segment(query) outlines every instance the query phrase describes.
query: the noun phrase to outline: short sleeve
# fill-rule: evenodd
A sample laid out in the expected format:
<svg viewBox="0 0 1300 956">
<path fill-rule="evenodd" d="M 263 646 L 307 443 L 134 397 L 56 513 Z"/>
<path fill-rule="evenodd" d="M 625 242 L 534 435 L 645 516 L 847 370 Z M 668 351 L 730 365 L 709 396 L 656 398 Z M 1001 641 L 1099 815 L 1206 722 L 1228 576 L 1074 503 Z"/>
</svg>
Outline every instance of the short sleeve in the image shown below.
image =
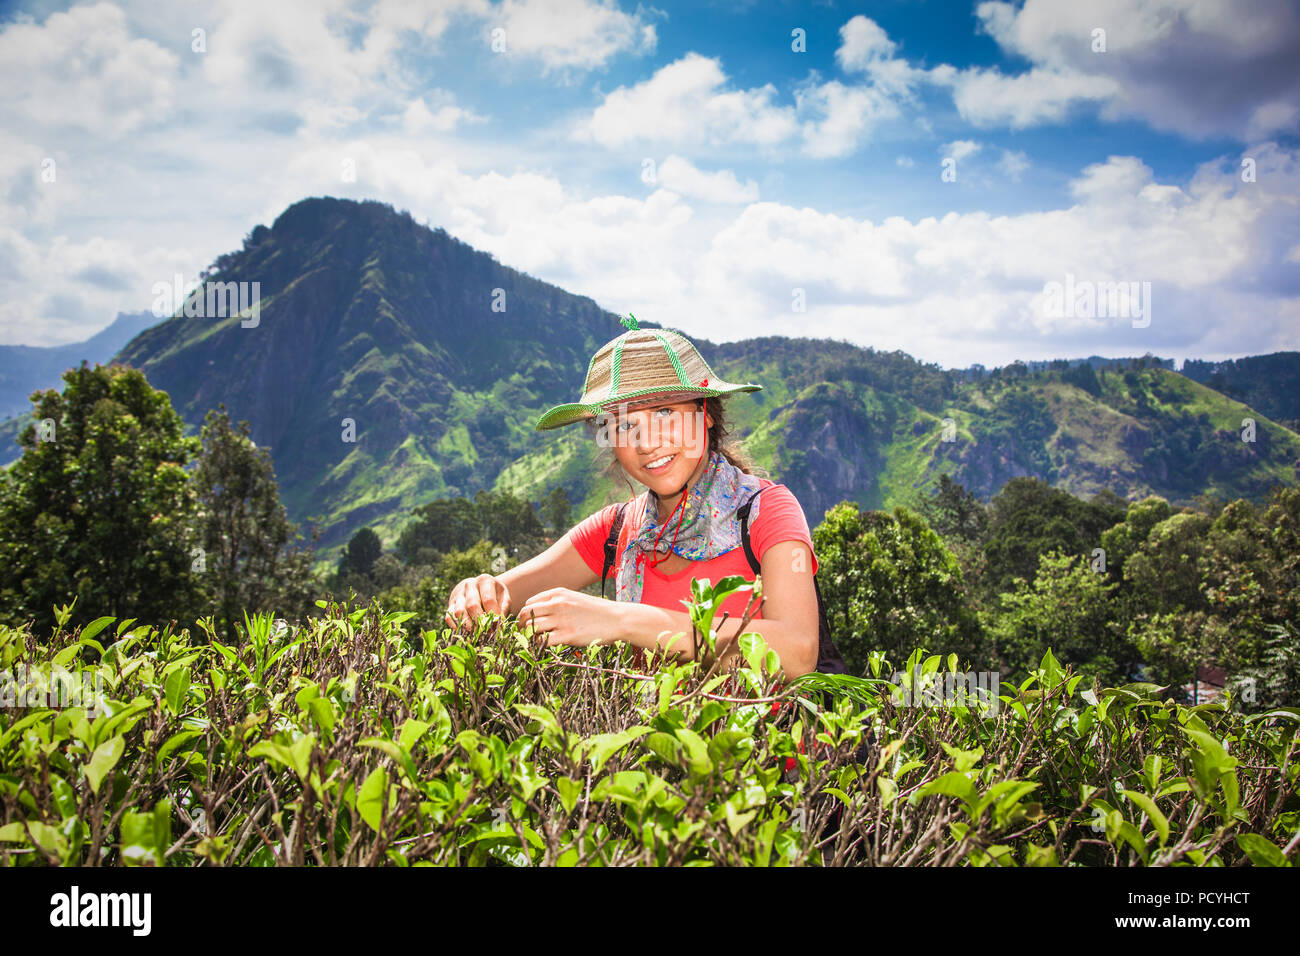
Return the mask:
<svg viewBox="0 0 1300 956">
<path fill-rule="evenodd" d="M 786 486 L 777 484 L 762 492 L 758 500 L 757 516 L 751 521 L 750 532 L 751 546 L 760 563 L 765 552 L 774 545 L 786 541 L 800 541 L 806 546 L 811 561 L 810 566 L 813 574 L 817 573 L 818 565 L 806 517 L 798 500 Z"/>
<path fill-rule="evenodd" d="M 613 504 L 587 517 L 568 531 L 566 535 L 593 573 L 598 575 L 602 572 L 604 564 L 604 546 L 616 515 L 618 504 Z"/>
</svg>

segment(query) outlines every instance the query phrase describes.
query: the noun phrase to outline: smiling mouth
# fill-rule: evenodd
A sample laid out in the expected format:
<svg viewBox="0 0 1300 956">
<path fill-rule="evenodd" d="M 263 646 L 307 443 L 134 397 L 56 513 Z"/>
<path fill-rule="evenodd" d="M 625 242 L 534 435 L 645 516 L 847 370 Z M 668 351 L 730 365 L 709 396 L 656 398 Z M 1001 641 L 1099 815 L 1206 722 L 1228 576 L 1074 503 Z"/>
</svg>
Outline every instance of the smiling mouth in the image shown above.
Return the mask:
<svg viewBox="0 0 1300 956">
<path fill-rule="evenodd" d="M 666 472 L 673 463 L 677 455 L 675 454 L 663 456 L 643 466 L 645 470 L 653 474 L 660 474 Z"/>
</svg>

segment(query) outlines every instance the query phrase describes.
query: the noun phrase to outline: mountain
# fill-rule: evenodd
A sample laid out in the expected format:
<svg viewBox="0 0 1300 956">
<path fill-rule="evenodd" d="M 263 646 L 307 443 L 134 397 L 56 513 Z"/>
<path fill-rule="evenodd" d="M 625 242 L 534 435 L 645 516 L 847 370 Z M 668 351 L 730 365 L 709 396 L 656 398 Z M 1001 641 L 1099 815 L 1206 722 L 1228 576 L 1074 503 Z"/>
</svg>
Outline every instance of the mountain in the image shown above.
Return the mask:
<svg viewBox="0 0 1300 956">
<path fill-rule="evenodd" d="M 0 345 L 0 419 L 27 414 L 31 408 L 29 397 L 36 389 L 62 389 L 61 376 L 67 368 L 79 366 L 83 359 L 91 364 L 105 363 L 140 332 L 159 321 L 150 311 L 135 313 L 120 313 L 111 324 L 85 341 L 66 345 L 45 347 L 14 345 Z"/>
<path fill-rule="evenodd" d="M 593 351 L 623 330 L 617 318 L 591 302 L 502 265 L 492 257 L 383 204 L 323 198 L 299 201 L 267 227 L 253 229 L 241 250 L 216 260 L 208 281 L 259 283 L 260 316 L 174 317 L 134 338 L 117 359 L 142 370 L 154 386 L 166 390 L 185 421 L 198 426 L 207 410 L 224 401 L 233 418 L 249 420 L 255 442 L 271 449 L 284 503 L 295 521 L 319 517 L 323 548 L 337 545 L 362 526 L 373 525 L 390 543 L 409 509 L 438 496 L 467 495 L 492 486 L 501 472 L 524 456 L 564 446 L 566 457 L 578 453 L 577 435 L 542 435 L 531 427 L 545 407 L 570 399 Z"/>
<path fill-rule="evenodd" d="M 1083 497 L 1108 489 L 1132 500 L 1157 493 L 1181 504 L 1203 494 L 1261 500 L 1274 485 L 1300 481 L 1300 435 L 1243 404 L 1168 369 L 1158 360 L 1134 359 L 1125 367 L 1095 370 L 1086 362 L 1071 367 L 1065 362 L 1034 372 L 1019 363 L 970 381 L 966 374 L 920 363 L 900 352 L 880 353 L 841 342 L 768 338 L 719 345 L 714 367 L 725 379 L 741 374 L 770 392 L 766 414 L 734 402 L 748 445 L 796 492 L 812 523 L 838 501 L 847 499 L 872 509 L 917 502 L 944 471 L 987 500 L 1014 476 L 1035 476 Z M 1241 440 L 1246 418 L 1256 420 L 1252 441 Z"/>
<path fill-rule="evenodd" d="M 532 425 L 544 410 L 578 395 L 592 353 L 624 330 L 617 317 L 585 298 L 538 280 L 378 202 L 313 197 L 290 206 L 272 225 L 253 228 L 241 249 L 219 257 L 208 271 L 208 282 L 242 282 L 259 293 L 257 308 L 233 315 L 176 314 L 136 335 L 117 356 L 166 392 L 194 434 L 208 410 L 224 402 L 234 420 L 248 419 L 255 442 L 271 449 L 282 496 L 292 520 L 319 525 L 322 564 L 360 527 L 372 526 L 391 548 L 411 509 L 439 497 L 508 489 L 538 503 L 555 487 L 565 487 L 579 517 L 633 490 L 601 473 L 608 456 L 578 426 L 539 434 Z M 1300 435 L 1243 399 L 1263 392 L 1223 393 L 1151 358 L 1016 364 L 1002 369 L 946 370 L 899 352 L 881 352 L 834 340 L 771 336 L 721 344 L 691 336 L 719 376 L 764 385 L 763 391 L 730 398 L 726 406 L 733 436 L 799 497 L 812 527 L 841 499 L 872 509 L 917 501 L 944 471 L 987 499 L 1013 476 L 1034 475 L 1082 496 L 1109 489 L 1131 499 L 1155 493 L 1181 503 L 1203 494 L 1260 499 L 1275 485 L 1300 479 Z M 12 460 L 16 420 L 3 424 L 2 460 Z M 1222 380 L 1224 389 L 1245 388 L 1251 373 L 1233 371 Z"/>
</svg>

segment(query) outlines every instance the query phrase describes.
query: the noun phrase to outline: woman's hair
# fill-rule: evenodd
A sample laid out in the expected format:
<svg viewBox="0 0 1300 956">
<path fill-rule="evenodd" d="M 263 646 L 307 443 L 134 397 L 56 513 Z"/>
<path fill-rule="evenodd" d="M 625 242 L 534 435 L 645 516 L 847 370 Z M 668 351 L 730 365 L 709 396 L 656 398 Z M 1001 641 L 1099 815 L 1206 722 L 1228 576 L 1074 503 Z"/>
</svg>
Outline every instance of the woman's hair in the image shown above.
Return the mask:
<svg viewBox="0 0 1300 956">
<path fill-rule="evenodd" d="M 745 473 L 769 479 L 768 473 L 747 454 L 743 448 L 729 439 L 730 428 L 726 420 L 722 396 L 702 396 L 697 401 L 704 401 L 706 413 L 713 419 L 713 425 L 707 430 L 708 441 L 705 456 L 716 450 L 731 464 Z M 631 479 L 619 462 L 611 445 L 608 452 L 609 460 L 600 473 L 616 481 L 620 479 L 627 485 L 630 494 L 635 495 L 636 491 Z M 589 434 L 595 437 L 601 428 L 596 419 L 587 419 L 584 423 Z"/>
</svg>

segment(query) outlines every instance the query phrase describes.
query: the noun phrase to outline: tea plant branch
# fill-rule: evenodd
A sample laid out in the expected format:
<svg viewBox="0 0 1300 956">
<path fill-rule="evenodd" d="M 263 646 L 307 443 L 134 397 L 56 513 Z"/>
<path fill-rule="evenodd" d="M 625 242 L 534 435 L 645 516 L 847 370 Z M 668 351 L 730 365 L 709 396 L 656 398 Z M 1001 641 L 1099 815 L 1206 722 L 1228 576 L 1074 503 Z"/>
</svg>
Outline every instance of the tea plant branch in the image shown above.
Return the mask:
<svg viewBox="0 0 1300 956">
<path fill-rule="evenodd" d="M 1150 863 L 1151 867 L 1163 867 L 1184 856 L 1189 849 L 1193 849 L 1191 835 L 1199 823 L 1207 808 L 1207 803 L 1199 800 L 1183 833 L 1175 844 Z"/>
<path fill-rule="evenodd" d="M 798 695 L 793 690 L 774 696 L 751 698 L 720 695 L 696 691 L 685 697 L 675 699 L 674 702 L 679 704 L 696 696 L 724 703 L 751 704 L 773 703 L 791 699 Z M 575 662 L 552 661 L 546 666 L 554 666 L 585 670 L 612 674 L 616 676 L 639 681 L 656 681 L 655 675 L 639 675 L 613 668 L 607 668 Z"/>
<path fill-rule="evenodd" d="M 1287 782 L 1290 778 L 1288 772 L 1295 749 L 1296 744 L 1300 737 L 1293 735 L 1288 744 L 1280 769 L 1281 776 L 1277 795 L 1264 822 L 1265 833 L 1271 831 L 1280 812 L 1287 796 L 1294 793 L 1294 788 L 1287 787 Z M 1294 838 L 1288 846 L 1292 848 L 1296 845 Z M 1289 855 L 1285 850 L 1283 855 Z"/>
</svg>

